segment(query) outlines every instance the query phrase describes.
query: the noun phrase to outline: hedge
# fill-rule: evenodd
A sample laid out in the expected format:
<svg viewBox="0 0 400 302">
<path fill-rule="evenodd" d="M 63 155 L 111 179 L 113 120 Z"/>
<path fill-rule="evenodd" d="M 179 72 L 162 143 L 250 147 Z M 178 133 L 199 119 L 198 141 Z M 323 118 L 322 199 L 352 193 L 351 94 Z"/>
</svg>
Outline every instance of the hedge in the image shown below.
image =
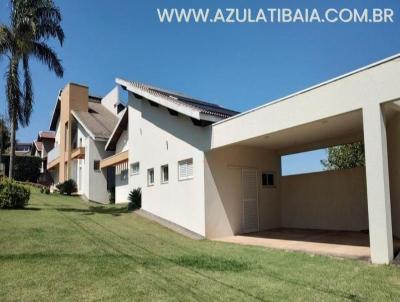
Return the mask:
<svg viewBox="0 0 400 302">
<path fill-rule="evenodd" d="M 42 159 L 38 157 L 28 156 L 15 156 L 14 175 L 14 179 L 18 181 L 29 182 L 36 183 L 40 174 L 40 170 L 42 162 Z M 5 169 L 6 175 L 8 175 L 9 169 L 9 155 L 2 155 L 2 160 L 5 165 Z"/>
</svg>

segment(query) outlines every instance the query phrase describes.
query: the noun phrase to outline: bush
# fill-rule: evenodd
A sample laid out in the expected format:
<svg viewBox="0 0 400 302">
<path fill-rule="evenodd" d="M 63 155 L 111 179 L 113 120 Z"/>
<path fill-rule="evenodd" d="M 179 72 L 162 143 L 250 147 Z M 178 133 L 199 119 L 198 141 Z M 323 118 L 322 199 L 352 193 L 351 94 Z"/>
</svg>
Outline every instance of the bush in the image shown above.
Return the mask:
<svg viewBox="0 0 400 302">
<path fill-rule="evenodd" d="M 65 194 L 69 196 L 73 193 L 77 192 L 77 187 L 76 183 L 73 179 L 69 179 L 62 183 L 57 184 L 57 186 L 56 186 L 60 193 L 61 194 Z"/>
<path fill-rule="evenodd" d="M 23 208 L 28 204 L 30 197 L 30 191 L 29 187 L 22 185 L 16 183 L 7 179 L 8 178 L 3 178 L 0 182 L 0 208 L 5 209 L 19 209 Z"/>
<path fill-rule="evenodd" d="M 49 195 L 50 193 L 50 188 L 46 187 L 45 190 L 45 194 Z"/>
<path fill-rule="evenodd" d="M 131 191 L 128 198 L 130 202 L 129 201 L 128 208 L 129 210 L 140 209 L 141 207 L 141 188 L 136 188 Z"/>
</svg>

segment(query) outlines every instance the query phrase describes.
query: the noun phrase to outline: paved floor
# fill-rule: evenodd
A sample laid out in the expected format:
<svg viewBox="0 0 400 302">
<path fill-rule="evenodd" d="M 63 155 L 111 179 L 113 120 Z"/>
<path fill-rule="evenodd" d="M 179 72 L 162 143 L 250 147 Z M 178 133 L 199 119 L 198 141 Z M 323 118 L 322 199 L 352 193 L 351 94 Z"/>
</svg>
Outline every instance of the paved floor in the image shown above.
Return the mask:
<svg viewBox="0 0 400 302">
<path fill-rule="evenodd" d="M 273 230 L 259 232 L 215 239 L 219 241 L 242 244 L 245 245 L 253 245 L 286 250 L 306 252 L 308 253 L 328 255 L 340 257 L 346 257 L 358 259 L 369 260 L 370 256 L 369 240 L 369 236 L 367 232 L 336 231 L 316 230 L 287 229 L 277 229 Z M 395 252 L 400 249 L 400 240 L 394 239 Z"/>
</svg>

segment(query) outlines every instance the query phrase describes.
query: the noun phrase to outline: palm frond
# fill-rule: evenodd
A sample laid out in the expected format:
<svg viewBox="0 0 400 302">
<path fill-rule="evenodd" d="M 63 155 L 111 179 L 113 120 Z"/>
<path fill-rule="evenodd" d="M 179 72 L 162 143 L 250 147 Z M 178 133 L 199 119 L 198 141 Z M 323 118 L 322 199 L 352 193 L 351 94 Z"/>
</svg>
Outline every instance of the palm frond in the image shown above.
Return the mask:
<svg viewBox="0 0 400 302">
<path fill-rule="evenodd" d="M 6 25 L 0 25 L 0 55 L 4 54 L 6 52 L 11 50 L 13 45 L 14 40 L 12 32 Z"/>
<path fill-rule="evenodd" d="M 64 72 L 63 66 L 61 65 L 61 61 L 56 54 L 53 49 L 44 43 L 33 42 L 32 48 L 32 52 L 34 56 L 40 60 L 42 62 L 47 65 L 50 70 L 55 72 L 55 73 L 58 77 L 62 77 Z"/>
</svg>

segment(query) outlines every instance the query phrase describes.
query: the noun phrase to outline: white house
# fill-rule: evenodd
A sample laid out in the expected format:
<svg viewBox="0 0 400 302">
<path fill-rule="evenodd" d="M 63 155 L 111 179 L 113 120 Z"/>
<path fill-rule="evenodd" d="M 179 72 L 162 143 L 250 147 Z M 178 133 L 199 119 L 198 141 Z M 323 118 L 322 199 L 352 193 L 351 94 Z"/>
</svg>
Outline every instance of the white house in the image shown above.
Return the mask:
<svg viewBox="0 0 400 302">
<path fill-rule="evenodd" d="M 394 256 L 393 235 L 400 238 L 400 188 L 396 185 L 400 180 L 400 84 L 400 54 L 240 114 L 212 104 L 203 102 L 172 92 L 130 81 L 117 79 L 116 83 L 128 92 L 128 108 L 123 112 L 106 145 L 106 149 L 117 153 L 102 162 L 102 166 L 117 165 L 116 202 L 126 202 L 128 192 L 134 188 L 142 187 L 142 209 L 209 239 L 276 228 L 290 228 L 356 231 L 369 231 L 371 258 L 374 263 L 389 263 Z M 353 169 L 292 176 L 281 176 L 281 157 L 285 155 L 359 141 L 364 141 L 366 153 L 366 168 Z"/>
</svg>

